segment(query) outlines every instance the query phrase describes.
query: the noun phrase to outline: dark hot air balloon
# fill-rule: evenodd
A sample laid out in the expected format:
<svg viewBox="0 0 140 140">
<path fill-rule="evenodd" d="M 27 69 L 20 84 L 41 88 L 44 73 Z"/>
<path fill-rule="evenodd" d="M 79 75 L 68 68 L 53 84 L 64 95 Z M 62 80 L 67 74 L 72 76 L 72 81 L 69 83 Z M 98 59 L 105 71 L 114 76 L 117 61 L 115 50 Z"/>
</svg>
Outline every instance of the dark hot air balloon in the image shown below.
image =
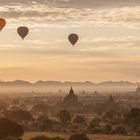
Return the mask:
<svg viewBox="0 0 140 140">
<path fill-rule="evenodd" d="M 22 39 L 24 40 L 24 39 L 27 35 L 29 32 L 29 31 L 28 27 L 27 27 L 22 26 L 18 28 L 17 31 L 17 32 Z"/>
<path fill-rule="evenodd" d="M 70 34 L 68 37 L 68 38 L 70 42 L 73 46 L 74 48 L 74 46 L 77 42 L 79 38 L 77 34 L 73 33 L 74 34 Z"/>
<path fill-rule="evenodd" d="M 0 18 L 0 31 L 4 28 L 6 24 L 6 20 L 2 18 Z"/>
</svg>

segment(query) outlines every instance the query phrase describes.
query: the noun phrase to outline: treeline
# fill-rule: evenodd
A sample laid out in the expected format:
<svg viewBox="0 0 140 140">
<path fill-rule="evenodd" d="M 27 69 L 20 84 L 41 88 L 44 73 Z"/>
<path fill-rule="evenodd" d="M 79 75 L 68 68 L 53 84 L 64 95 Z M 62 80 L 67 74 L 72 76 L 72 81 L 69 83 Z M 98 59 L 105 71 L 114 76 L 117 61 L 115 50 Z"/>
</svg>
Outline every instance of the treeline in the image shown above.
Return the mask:
<svg viewBox="0 0 140 140">
<path fill-rule="evenodd" d="M 55 119 L 51 119 L 47 116 L 45 115 L 41 115 L 37 118 L 30 113 L 30 112 L 23 110 L 14 108 L 14 109 L 2 112 L 1 111 L 0 128 L 0 139 L 3 140 L 8 140 L 21 139 L 25 132 L 56 132 L 62 132 L 71 133 L 75 134 L 73 135 L 68 139 L 71 140 L 88 140 L 88 138 L 86 134 L 101 134 L 122 135 L 140 135 L 140 109 L 138 108 L 133 108 L 128 112 L 123 114 L 118 112 L 112 111 L 108 112 L 104 112 L 101 116 L 95 117 L 91 120 L 86 118 L 85 116 L 79 115 L 75 116 L 70 113 L 69 111 L 65 110 L 63 110 L 57 113 Z M 44 136 L 39 136 L 32 139 L 33 140 L 65 140 L 62 138 L 57 137 L 55 138 L 51 138 Z M 81 133 L 83 134 L 78 134 Z"/>
</svg>

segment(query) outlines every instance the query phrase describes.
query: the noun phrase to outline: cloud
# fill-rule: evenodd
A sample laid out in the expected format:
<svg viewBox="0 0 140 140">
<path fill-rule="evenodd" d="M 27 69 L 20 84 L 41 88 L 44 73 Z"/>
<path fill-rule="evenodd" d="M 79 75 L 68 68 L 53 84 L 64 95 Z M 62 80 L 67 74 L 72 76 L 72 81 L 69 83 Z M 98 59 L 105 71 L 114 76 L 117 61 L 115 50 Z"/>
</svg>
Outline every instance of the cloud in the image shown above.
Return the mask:
<svg viewBox="0 0 140 140">
<path fill-rule="evenodd" d="M 70 8 L 68 7 L 73 8 L 96 8 L 113 7 L 122 7 L 131 6 L 135 6 L 140 4 L 140 1 L 138 0 L 132 0 L 134 1 L 130 0 L 11 0 L 13 1 L 9 0 L 0 0 L 1 5 L 17 5 L 17 4 L 29 6 L 35 4 L 45 4 L 57 7 Z"/>
<path fill-rule="evenodd" d="M 139 59 L 139 55 L 140 47 L 139 49 L 140 41 L 132 37 L 127 37 L 129 38 L 110 38 L 110 41 L 109 38 L 96 38 L 92 40 L 86 39 L 84 39 L 80 41 L 79 42 L 74 49 L 72 48 L 70 44 L 64 45 L 63 40 L 56 39 L 53 43 L 53 41 L 39 40 L 26 40 L 23 47 L 19 41 L 15 41 L 9 45 L 7 44 L 1 44 L 1 53 L 9 55 L 10 54 L 19 54 L 31 56 L 37 56 L 42 59 L 49 58 L 55 58 L 57 57 L 66 58 L 64 57 L 73 59 L 77 58 L 79 62 L 79 58 L 83 59 L 87 59 L 89 58 L 91 59 L 106 60 L 117 58 L 117 60 L 129 60 L 130 58 L 135 60 Z"/>
<path fill-rule="evenodd" d="M 135 6 L 139 4 L 140 4 L 140 1 L 138 0 L 133 0 L 133 3 L 132 0 L 56 0 L 56 4 L 59 5 L 59 4 L 65 6 L 72 7 L 87 8 L 98 8 L 113 7 L 120 7 L 118 8 L 122 7 L 131 6 Z"/>
<path fill-rule="evenodd" d="M 135 6 L 131 7 L 113 8 L 108 8 L 110 9 L 105 8 L 99 9 L 88 8 L 84 8 L 80 9 L 72 7 L 73 8 L 62 8 L 49 5 L 39 2 L 38 3 L 40 4 L 33 4 L 29 6 L 17 4 L 15 5 L 13 1 L 13 5 L 5 5 L 1 7 L 0 8 L 0 13 L 1 17 L 5 17 L 9 22 L 9 24 L 13 25 L 14 21 L 16 21 L 15 23 L 25 22 L 32 23 L 32 26 L 36 26 L 38 25 L 42 26 L 42 24 L 46 24 L 46 21 L 49 25 L 49 22 L 69 22 L 73 22 L 72 26 L 86 25 L 87 26 L 101 26 L 106 25 L 117 26 L 122 25 L 120 26 L 128 27 L 139 28 L 140 26 L 140 5 Z"/>
</svg>

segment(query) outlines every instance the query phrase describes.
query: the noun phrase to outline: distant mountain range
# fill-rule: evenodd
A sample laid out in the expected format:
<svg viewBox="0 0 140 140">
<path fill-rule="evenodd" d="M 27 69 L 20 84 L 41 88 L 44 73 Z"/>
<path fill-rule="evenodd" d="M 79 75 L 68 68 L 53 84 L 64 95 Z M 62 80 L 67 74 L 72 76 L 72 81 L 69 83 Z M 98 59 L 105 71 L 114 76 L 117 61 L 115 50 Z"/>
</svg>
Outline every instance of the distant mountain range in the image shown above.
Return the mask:
<svg viewBox="0 0 140 140">
<path fill-rule="evenodd" d="M 139 84 L 137 83 L 135 83 L 127 81 L 108 81 L 97 83 L 92 82 L 88 81 L 82 82 L 69 82 L 53 81 L 38 81 L 34 83 L 33 83 L 26 81 L 20 80 L 16 80 L 14 81 L 1 81 L 0 83 L 0 87 L 5 86 L 30 86 L 28 87 L 33 86 L 38 86 L 36 87 L 40 86 L 38 87 L 43 86 L 85 86 L 89 87 L 94 86 L 134 86 Z"/>
</svg>

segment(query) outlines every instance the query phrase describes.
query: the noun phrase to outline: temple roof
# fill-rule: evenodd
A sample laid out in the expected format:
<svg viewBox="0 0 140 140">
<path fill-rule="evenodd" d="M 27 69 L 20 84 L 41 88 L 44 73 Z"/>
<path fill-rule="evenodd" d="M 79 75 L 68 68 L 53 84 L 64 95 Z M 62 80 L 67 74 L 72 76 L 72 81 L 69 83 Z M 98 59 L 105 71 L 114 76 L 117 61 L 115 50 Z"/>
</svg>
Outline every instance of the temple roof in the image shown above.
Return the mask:
<svg viewBox="0 0 140 140">
<path fill-rule="evenodd" d="M 113 104 L 115 103 L 112 95 L 111 95 L 108 100 L 108 103 Z"/>
<path fill-rule="evenodd" d="M 74 95 L 74 91 L 72 87 L 71 88 L 69 92 L 69 95 Z"/>
<path fill-rule="evenodd" d="M 77 101 L 78 99 L 78 98 L 75 94 L 73 88 L 71 86 L 71 88 L 68 95 L 64 98 L 65 102 L 66 100 L 69 101 L 67 100 L 73 101 Z"/>
<path fill-rule="evenodd" d="M 138 86 L 136 90 L 137 93 L 140 93 L 140 87 L 138 83 Z"/>
</svg>

